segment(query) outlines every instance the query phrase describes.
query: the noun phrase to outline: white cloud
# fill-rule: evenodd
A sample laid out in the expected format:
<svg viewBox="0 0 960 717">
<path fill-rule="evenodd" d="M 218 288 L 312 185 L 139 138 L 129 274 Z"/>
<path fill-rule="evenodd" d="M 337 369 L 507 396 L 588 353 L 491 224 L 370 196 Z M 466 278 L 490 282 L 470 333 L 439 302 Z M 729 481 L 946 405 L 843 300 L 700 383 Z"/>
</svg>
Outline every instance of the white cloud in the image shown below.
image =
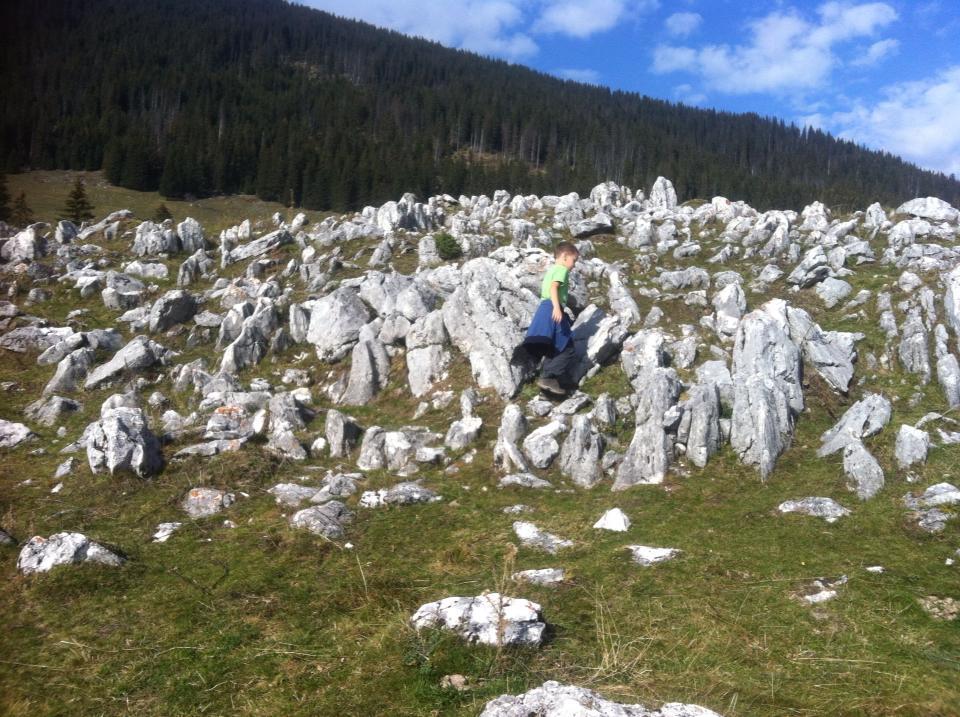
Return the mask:
<svg viewBox="0 0 960 717">
<path fill-rule="evenodd" d="M 885 39 L 872 44 L 864 55 L 853 60 L 851 64 L 864 67 L 876 64 L 885 58 L 896 54 L 899 50 L 900 42 L 894 39 Z"/>
<path fill-rule="evenodd" d="M 691 34 L 698 29 L 703 20 L 702 16 L 697 13 L 689 12 L 683 12 L 670 15 L 665 22 L 665 28 L 670 35 L 678 37 L 685 37 Z"/>
<path fill-rule="evenodd" d="M 563 79 L 572 80 L 578 82 L 595 85 L 600 84 L 600 73 L 594 69 L 576 68 L 555 69 L 552 74 Z"/>
<path fill-rule="evenodd" d="M 706 103 L 708 98 L 706 94 L 696 91 L 690 84 L 682 84 L 677 86 L 673 89 L 673 93 L 677 100 L 687 105 L 702 105 Z"/>
<path fill-rule="evenodd" d="M 883 99 L 872 105 L 859 103 L 849 112 L 835 113 L 829 117 L 819 116 L 824 126 L 846 138 L 897 154 L 919 165 L 960 176 L 960 122 L 956 121 L 960 113 L 960 65 L 955 65 L 928 79 L 891 85 L 882 90 Z"/>
<path fill-rule="evenodd" d="M 407 34 L 434 40 L 445 45 L 513 59 L 533 56 L 539 49 L 535 41 L 522 29 L 525 22 L 525 6 L 529 5 L 528 0 L 462 0 L 452 3 L 441 0 L 305 0 L 312 6 L 345 17 L 358 19 Z"/>
<path fill-rule="evenodd" d="M 534 32 L 546 34 L 562 34 L 578 38 L 587 38 L 594 34 L 611 29 L 623 20 L 658 6 L 658 0 L 546 0 L 533 27 Z"/>
<path fill-rule="evenodd" d="M 862 37 L 868 37 L 897 18 L 895 10 L 885 3 L 867 3 L 853 6 L 829 1 L 818 8 L 819 21 L 811 22 L 794 10 L 773 13 L 748 23 L 750 42 L 740 45 L 708 45 L 699 49 L 662 45 L 655 49 L 653 71 L 659 73 L 686 71 L 699 75 L 709 88 L 732 94 L 743 94 L 763 92 L 780 93 L 815 89 L 824 85 L 838 62 L 832 49 L 838 44 Z"/>
</svg>

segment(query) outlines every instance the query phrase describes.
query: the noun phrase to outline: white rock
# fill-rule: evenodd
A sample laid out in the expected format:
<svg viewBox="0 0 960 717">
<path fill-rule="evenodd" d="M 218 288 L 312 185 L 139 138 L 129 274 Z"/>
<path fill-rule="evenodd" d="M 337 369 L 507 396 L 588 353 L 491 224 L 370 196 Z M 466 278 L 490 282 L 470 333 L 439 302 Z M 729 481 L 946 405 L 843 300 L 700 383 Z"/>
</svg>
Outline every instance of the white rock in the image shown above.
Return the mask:
<svg viewBox="0 0 960 717">
<path fill-rule="evenodd" d="M 626 532 L 632 523 L 624 512 L 618 508 L 614 508 L 605 512 L 593 526 L 593 528 L 613 531 L 618 532 Z"/>
<path fill-rule="evenodd" d="M 677 557 L 682 551 L 678 549 L 670 548 L 661 548 L 639 545 L 631 545 L 626 547 L 631 551 L 633 560 L 638 564 L 644 566 L 651 566 Z"/>
</svg>

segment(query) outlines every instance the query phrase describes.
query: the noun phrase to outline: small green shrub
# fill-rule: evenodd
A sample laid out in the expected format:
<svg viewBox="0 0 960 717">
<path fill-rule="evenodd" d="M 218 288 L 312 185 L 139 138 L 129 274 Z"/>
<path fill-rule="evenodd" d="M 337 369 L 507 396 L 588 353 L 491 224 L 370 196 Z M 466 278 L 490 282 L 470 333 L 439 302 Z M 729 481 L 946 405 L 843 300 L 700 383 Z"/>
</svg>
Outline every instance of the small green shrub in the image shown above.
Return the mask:
<svg viewBox="0 0 960 717">
<path fill-rule="evenodd" d="M 435 235 L 434 239 L 438 254 L 443 260 L 454 260 L 462 257 L 462 248 L 453 236 L 446 232 L 442 232 Z"/>
</svg>

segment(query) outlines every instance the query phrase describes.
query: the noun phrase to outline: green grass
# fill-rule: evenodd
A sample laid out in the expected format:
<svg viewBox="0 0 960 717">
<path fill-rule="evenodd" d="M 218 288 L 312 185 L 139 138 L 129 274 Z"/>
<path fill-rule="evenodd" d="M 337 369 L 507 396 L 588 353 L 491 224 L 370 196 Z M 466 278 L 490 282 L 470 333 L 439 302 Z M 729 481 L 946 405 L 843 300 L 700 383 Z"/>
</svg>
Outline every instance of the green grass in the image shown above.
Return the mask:
<svg viewBox="0 0 960 717">
<path fill-rule="evenodd" d="M 438 504 L 375 510 L 358 509 L 344 545 L 293 530 L 267 490 L 276 483 L 354 464 L 322 458 L 299 464 L 270 458 L 256 445 L 211 459 L 172 463 L 153 481 L 90 474 L 83 454 L 60 494 L 51 494 L 59 447 L 76 438 L 116 387 L 79 395 L 84 410 L 66 421 L 67 438 L 39 428 L 40 442 L 0 454 L 0 524 L 20 539 L 74 529 L 125 552 L 130 561 L 121 569 L 79 566 L 30 577 L 16 575 L 17 548 L 0 547 L 0 615 L 7 639 L 0 661 L 0 714 L 9 715 L 477 715 L 487 700 L 553 679 L 592 687 L 611 699 L 656 705 L 663 701 L 693 702 L 727 715 L 960 715 L 960 634 L 955 623 L 932 621 L 916 602 L 925 595 L 957 596 L 957 571 L 943 563 L 960 545 L 960 520 L 938 535 L 920 534 L 900 504 L 900 495 L 941 480 L 956 481 L 957 447 L 935 448 L 912 486 L 894 466 L 892 451 L 897 426 L 944 405 L 937 386 L 921 386 L 894 367 L 888 371 L 857 369 L 868 381 L 839 398 L 811 371 L 795 439 L 766 485 L 727 448 L 703 468 L 672 473 L 663 486 L 643 486 L 613 495 L 607 482 L 591 490 L 574 489 L 556 470 L 542 472 L 560 491 L 500 489 L 490 460 L 502 403 L 487 391 L 479 411 L 485 422 L 472 464 L 455 457 L 458 473 L 427 467 L 419 476 L 445 499 Z M 407 618 L 424 602 L 496 589 L 541 603 L 551 636 L 540 650 L 471 647 L 442 632 L 413 632 Z M 819 436 L 864 391 L 895 391 L 905 397 L 920 389 L 923 409 L 895 402 L 893 421 L 868 444 L 887 471 L 887 487 L 874 499 L 862 504 L 845 488 L 840 457 L 816 458 Z M 0 404 L 0 417 L 18 421 L 54 371 L 28 356 L 0 355 L 0 380 L 17 383 Z M 407 425 L 416 403 L 405 390 L 405 367 L 396 359 L 388 388 L 370 406 L 345 410 L 366 425 Z M 519 547 L 503 507 L 522 502 L 536 508 L 526 519 L 577 544 L 556 557 Z M 248 494 L 221 515 L 191 522 L 177 507 L 186 490 L 206 484 Z M 832 496 L 854 512 L 835 524 L 774 511 L 780 501 L 809 495 Z M 87 325 L 105 325 L 113 320 L 97 298 L 82 303 L 68 287 L 54 284 L 52 301 L 38 310 L 58 323 L 74 307 L 90 308 Z M 795 598 L 815 577 L 848 575 L 837 599 L 812 609 Z M 631 564 L 625 546 L 634 543 L 681 548 L 682 557 L 650 569 Z M 565 567 L 568 580 L 554 588 L 510 584 L 504 577 L 516 569 Z M 588 381 L 588 392 L 623 395 L 631 389 L 615 363 Z M 602 512 L 617 505 L 634 523 L 626 535 L 603 534 L 590 528 Z M 275 383 L 295 350 L 241 374 Z M 459 412 L 456 402 L 415 422 L 442 433 Z M 850 280 L 856 288 L 896 278 L 889 268 L 869 267 Z M 158 340 L 215 365 L 219 358 L 209 345 L 186 351 L 181 335 Z M 459 391 L 471 382 L 467 361 L 459 356 L 452 365 L 449 387 Z M 157 523 L 176 520 L 185 524 L 166 544 L 149 542 Z M 368 475 L 361 489 L 385 487 L 402 479 L 379 470 Z M 156 385 L 184 412 L 196 398 L 174 393 L 165 379 Z M 468 677 L 467 692 L 443 689 L 441 679 L 454 672 Z M 822 314 L 825 328 L 855 328 L 839 322 L 840 308 Z M 881 351 L 883 339 L 870 330 L 860 350 Z M 311 358 L 300 364 L 318 378 L 330 370 Z M 301 436 L 306 440 L 323 431 L 322 411 Z M 623 448 L 633 432 L 627 416 L 616 430 Z M 671 323 L 681 306 L 677 301 L 662 304 Z M 119 262 L 126 242 L 118 242 L 108 256 Z M 881 576 L 863 570 L 877 563 L 888 568 Z M 875 304 L 864 307 L 875 326 Z M 528 385 L 520 402 L 535 395 Z"/>
</svg>

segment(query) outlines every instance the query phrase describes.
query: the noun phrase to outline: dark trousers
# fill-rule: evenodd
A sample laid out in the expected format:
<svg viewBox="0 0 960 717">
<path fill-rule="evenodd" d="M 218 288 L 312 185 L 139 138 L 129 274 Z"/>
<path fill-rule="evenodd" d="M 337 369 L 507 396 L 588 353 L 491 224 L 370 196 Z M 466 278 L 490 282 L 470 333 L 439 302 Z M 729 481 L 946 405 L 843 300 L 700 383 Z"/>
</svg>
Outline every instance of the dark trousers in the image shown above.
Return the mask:
<svg viewBox="0 0 960 717">
<path fill-rule="evenodd" d="M 562 385 L 570 383 L 572 370 L 576 357 L 576 353 L 574 349 L 574 342 L 570 340 L 564 350 L 559 352 L 551 351 L 545 359 L 541 369 L 541 376 L 545 378 L 555 378 Z"/>
</svg>

